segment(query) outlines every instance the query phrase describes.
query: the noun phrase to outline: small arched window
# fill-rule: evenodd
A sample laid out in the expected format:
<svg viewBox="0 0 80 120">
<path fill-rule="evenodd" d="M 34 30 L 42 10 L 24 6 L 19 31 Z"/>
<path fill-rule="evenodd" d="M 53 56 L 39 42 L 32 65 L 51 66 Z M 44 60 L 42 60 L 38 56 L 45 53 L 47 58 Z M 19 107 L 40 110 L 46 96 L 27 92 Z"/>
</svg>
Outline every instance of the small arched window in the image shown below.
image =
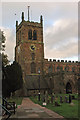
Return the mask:
<svg viewBox="0 0 80 120">
<path fill-rule="evenodd" d="M 48 73 L 52 73 L 53 71 L 53 66 L 51 66 L 53 65 L 49 66 L 48 71 Z"/>
<path fill-rule="evenodd" d="M 33 61 L 31 64 L 31 73 L 36 73 L 36 65 Z"/>
<path fill-rule="evenodd" d="M 32 38 L 32 30 L 29 30 L 28 33 L 28 39 L 31 40 Z"/>
<path fill-rule="evenodd" d="M 33 40 L 37 40 L 37 33 L 35 29 L 33 32 Z"/>
</svg>

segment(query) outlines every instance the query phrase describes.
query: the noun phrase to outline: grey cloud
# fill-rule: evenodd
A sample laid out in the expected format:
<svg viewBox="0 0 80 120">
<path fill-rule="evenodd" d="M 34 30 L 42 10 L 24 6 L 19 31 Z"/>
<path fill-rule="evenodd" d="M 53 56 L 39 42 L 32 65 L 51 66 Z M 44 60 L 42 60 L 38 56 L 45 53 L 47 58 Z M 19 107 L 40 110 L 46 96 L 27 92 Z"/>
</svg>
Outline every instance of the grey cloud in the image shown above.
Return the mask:
<svg viewBox="0 0 80 120">
<path fill-rule="evenodd" d="M 58 49 L 54 49 L 54 48 L 50 50 L 46 49 L 46 57 L 51 58 L 65 58 L 63 59 L 68 58 L 73 58 L 74 56 L 78 57 L 77 46 L 78 45 L 73 45 L 71 46 L 67 46 L 63 48 L 65 50 Z M 76 48 L 76 52 L 75 50 Z M 63 47 L 63 46 L 62 45 L 62 47 Z"/>
<path fill-rule="evenodd" d="M 66 22 L 68 22 L 67 19 L 66 21 L 62 20 L 62 25 L 61 22 L 59 28 L 58 26 L 56 31 L 56 27 L 57 26 L 53 26 L 47 29 L 50 31 L 48 33 L 46 29 L 45 34 L 45 40 L 46 48 L 47 46 L 50 50 L 53 46 L 60 44 L 60 43 L 64 43 L 69 42 L 70 44 L 70 40 L 68 39 L 72 38 L 76 38 L 78 35 L 78 28 L 77 30 L 78 26 L 78 23 L 77 22 L 73 23 L 75 22 L 69 22 L 70 23 L 65 27 Z M 73 42 L 75 42 L 74 39 Z M 78 42 L 77 40 L 76 42 Z"/>
<path fill-rule="evenodd" d="M 46 32 L 45 35 L 45 45 L 46 49 L 45 53 L 46 51 L 46 56 L 50 58 L 54 57 L 59 58 L 57 57 L 62 58 L 78 56 L 78 40 L 77 33 L 78 35 L 77 26 L 77 22 L 72 21 L 74 22 L 69 21 L 69 22 L 66 26 L 65 28 L 65 24 L 67 21 L 66 19 L 65 23 L 63 19 L 62 21 L 63 21 L 61 25 L 60 23 L 59 29 L 58 27 L 56 31 L 55 29 L 56 29 L 55 27 L 57 26 L 53 26 L 49 28 L 48 29 L 49 29 L 49 32 Z M 48 31 L 48 30 L 45 30 L 47 31 Z"/>
</svg>

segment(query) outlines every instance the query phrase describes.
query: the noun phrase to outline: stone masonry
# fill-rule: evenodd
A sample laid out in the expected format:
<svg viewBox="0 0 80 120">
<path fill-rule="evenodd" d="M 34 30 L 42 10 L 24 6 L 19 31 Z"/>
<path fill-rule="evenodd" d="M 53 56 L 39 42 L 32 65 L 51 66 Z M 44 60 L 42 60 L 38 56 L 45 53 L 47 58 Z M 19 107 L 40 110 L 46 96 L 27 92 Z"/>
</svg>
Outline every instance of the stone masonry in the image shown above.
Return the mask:
<svg viewBox="0 0 80 120">
<path fill-rule="evenodd" d="M 58 93 L 66 93 L 70 92 L 73 93 L 78 92 L 78 88 L 77 83 L 78 79 L 78 75 L 80 71 L 80 62 L 76 61 L 67 61 L 61 60 L 56 61 L 55 59 L 51 60 L 51 59 L 49 60 L 44 58 L 44 51 L 43 34 L 43 19 L 41 15 L 40 18 L 40 23 L 31 21 L 25 21 L 24 18 L 24 14 L 22 11 L 22 20 L 20 24 L 19 25 L 17 20 L 16 23 L 16 39 L 15 56 L 15 61 L 19 63 L 21 66 L 23 74 L 24 90 L 25 96 L 29 95 L 31 91 L 33 93 L 39 90 L 39 78 L 40 80 L 40 90 L 43 91 L 50 90 L 50 88 L 51 88 L 53 92 Z M 40 70 L 40 74 L 39 72 Z M 54 54 L 54 51 L 53 52 Z"/>
</svg>

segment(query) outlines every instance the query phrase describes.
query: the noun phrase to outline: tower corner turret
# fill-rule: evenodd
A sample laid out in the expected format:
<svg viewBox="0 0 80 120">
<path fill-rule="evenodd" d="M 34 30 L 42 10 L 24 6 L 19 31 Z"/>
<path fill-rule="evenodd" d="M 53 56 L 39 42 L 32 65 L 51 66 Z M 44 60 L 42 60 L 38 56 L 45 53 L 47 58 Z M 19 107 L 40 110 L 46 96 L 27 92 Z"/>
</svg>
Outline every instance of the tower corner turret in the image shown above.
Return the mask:
<svg viewBox="0 0 80 120">
<path fill-rule="evenodd" d="M 40 22 L 42 27 L 43 27 L 43 18 L 41 14 L 40 18 Z"/>
</svg>

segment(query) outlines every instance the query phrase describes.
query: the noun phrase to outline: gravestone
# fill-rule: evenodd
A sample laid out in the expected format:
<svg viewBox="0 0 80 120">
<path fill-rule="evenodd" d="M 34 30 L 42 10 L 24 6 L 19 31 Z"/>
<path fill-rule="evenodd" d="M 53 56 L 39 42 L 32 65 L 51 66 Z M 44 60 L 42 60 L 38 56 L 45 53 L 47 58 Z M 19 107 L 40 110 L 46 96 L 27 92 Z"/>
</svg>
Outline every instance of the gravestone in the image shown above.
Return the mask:
<svg viewBox="0 0 80 120">
<path fill-rule="evenodd" d="M 44 99 L 44 94 L 42 92 L 41 100 L 43 103 Z"/>
<path fill-rule="evenodd" d="M 36 95 L 35 90 L 33 96 L 34 98 Z"/>
<path fill-rule="evenodd" d="M 62 96 L 60 96 L 60 103 L 63 103 Z"/>
<path fill-rule="evenodd" d="M 51 104 L 53 104 L 53 96 L 51 94 Z"/>
<path fill-rule="evenodd" d="M 66 95 L 65 98 L 65 102 L 68 103 L 68 99 Z"/>
<path fill-rule="evenodd" d="M 48 96 L 47 103 L 48 105 L 50 103 L 49 98 Z"/>
<path fill-rule="evenodd" d="M 76 100 L 75 96 L 73 95 L 72 94 L 72 99 L 75 100 Z"/>
<path fill-rule="evenodd" d="M 43 106 L 46 106 L 46 94 L 44 90 L 43 97 L 43 101 L 42 99 L 43 103 Z"/>
<path fill-rule="evenodd" d="M 53 94 L 53 100 L 55 100 L 55 96 Z"/>
<path fill-rule="evenodd" d="M 72 101 L 71 95 L 69 95 L 69 103 L 73 102 Z"/>
<path fill-rule="evenodd" d="M 55 98 L 54 93 L 52 93 L 53 99 L 54 101 Z"/>
<path fill-rule="evenodd" d="M 45 102 L 45 95 L 43 95 L 43 102 Z"/>
<path fill-rule="evenodd" d="M 48 92 L 46 90 L 45 95 L 45 101 L 47 104 L 48 98 Z"/>
<path fill-rule="evenodd" d="M 60 106 L 60 105 L 56 100 L 55 105 L 56 106 Z"/>
</svg>

